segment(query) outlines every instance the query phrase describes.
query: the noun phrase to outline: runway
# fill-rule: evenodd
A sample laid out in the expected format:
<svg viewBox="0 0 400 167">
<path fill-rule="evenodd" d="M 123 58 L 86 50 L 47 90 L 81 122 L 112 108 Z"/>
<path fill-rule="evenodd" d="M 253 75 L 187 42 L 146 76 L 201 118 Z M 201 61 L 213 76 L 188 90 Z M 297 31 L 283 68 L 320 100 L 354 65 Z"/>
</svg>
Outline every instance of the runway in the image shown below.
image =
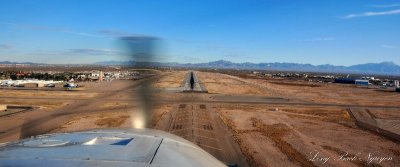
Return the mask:
<svg viewBox="0 0 400 167">
<path fill-rule="evenodd" d="M 184 138 L 196 144 L 218 159 L 227 164 L 236 164 L 240 166 L 248 166 L 246 161 L 231 133 L 227 126 L 222 121 L 218 116 L 214 109 L 212 104 L 186 103 L 181 103 L 176 105 L 175 105 L 173 110 L 161 120 L 156 128 L 166 131 Z M 185 98 L 192 98 L 198 94 L 196 93 L 190 93 Z"/>
<path fill-rule="evenodd" d="M 169 114 L 164 116 L 158 124 L 156 128 L 172 133 L 188 140 L 196 144 L 221 161 L 229 165 L 248 166 L 245 158 L 227 126 L 222 121 L 216 113 L 214 105 L 206 102 L 204 103 L 196 103 L 202 99 L 201 93 L 207 93 L 206 89 L 194 72 L 188 72 L 182 84 L 183 90 L 182 99 L 187 101 L 187 102 L 175 104 L 173 109 Z M 194 83 L 190 83 L 191 77 L 195 78 Z"/>
</svg>

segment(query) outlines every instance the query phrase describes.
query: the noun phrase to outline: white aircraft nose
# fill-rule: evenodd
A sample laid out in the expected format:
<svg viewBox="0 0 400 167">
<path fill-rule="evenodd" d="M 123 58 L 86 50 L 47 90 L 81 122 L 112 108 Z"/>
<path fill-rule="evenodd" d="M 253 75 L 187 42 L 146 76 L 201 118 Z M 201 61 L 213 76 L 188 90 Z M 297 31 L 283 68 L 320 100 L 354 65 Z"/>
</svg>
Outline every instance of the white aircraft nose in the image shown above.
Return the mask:
<svg viewBox="0 0 400 167">
<path fill-rule="evenodd" d="M 190 166 L 227 166 L 197 146 L 186 140 L 177 136 L 156 130 L 146 129 L 126 129 L 124 130 L 96 130 L 79 132 L 52 134 L 42 135 L 14 142 L 5 143 L 0 146 L 0 164 L 3 166 L 178 166 L 186 167 Z"/>
</svg>

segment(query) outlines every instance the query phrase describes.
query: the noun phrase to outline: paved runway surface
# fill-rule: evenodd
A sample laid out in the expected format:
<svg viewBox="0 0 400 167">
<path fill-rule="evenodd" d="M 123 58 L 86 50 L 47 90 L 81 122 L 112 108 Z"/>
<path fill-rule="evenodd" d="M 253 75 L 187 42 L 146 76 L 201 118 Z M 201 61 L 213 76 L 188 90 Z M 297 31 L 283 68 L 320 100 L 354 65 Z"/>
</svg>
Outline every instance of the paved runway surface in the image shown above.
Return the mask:
<svg viewBox="0 0 400 167">
<path fill-rule="evenodd" d="M 220 119 L 213 108 L 211 104 L 184 103 L 180 103 L 173 108 L 175 109 L 161 120 L 157 128 L 164 130 L 184 138 L 196 144 L 220 160 L 228 164 L 237 164 L 240 166 L 247 166 L 246 161 L 238 145 L 234 140 L 230 131 L 226 125 Z M 197 95 L 197 93 L 188 93 L 186 99 L 188 98 L 195 99 L 192 97 Z"/>
<path fill-rule="evenodd" d="M 182 91 L 188 93 L 182 93 L 182 99 L 188 102 L 176 104 L 173 110 L 158 123 L 158 128 L 184 138 L 196 144 L 226 164 L 231 165 L 248 166 L 243 154 L 242 154 L 238 145 L 235 141 L 229 129 L 218 116 L 212 104 L 202 103 L 204 104 L 194 103 L 197 101 L 204 100 L 200 94 L 201 93 L 207 93 L 206 89 L 194 72 L 188 72 L 182 84 L 185 89 Z M 191 88 L 190 83 L 190 77 L 193 77 L 196 85 Z"/>
</svg>

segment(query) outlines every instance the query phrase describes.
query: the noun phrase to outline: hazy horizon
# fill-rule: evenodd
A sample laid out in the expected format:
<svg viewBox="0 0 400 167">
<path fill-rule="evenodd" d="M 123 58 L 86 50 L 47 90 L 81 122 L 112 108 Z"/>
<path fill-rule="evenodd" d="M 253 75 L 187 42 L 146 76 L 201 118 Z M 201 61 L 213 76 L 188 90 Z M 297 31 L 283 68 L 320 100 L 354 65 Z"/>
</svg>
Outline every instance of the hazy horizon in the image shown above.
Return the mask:
<svg viewBox="0 0 400 167">
<path fill-rule="evenodd" d="M 188 64 L 198 64 L 215 62 L 222 61 L 227 61 L 229 62 L 238 64 L 245 63 L 262 64 L 263 63 L 286 63 L 291 64 L 289 63 L 297 64 L 301 64 L 305 65 L 309 64 L 315 66 L 325 65 L 340 66 L 348 67 L 351 66 L 366 64 L 375 64 L 388 63 L 392 63 L 398 66 L 400 66 L 400 65 L 392 61 L 373 62 L 369 62 L 357 64 L 345 65 L 324 64 L 314 64 L 306 63 L 286 62 L 238 62 L 221 59 L 217 60 L 212 60 L 204 62 L 194 62 L 196 63 L 190 62 L 184 63 L 180 62 L 170 61 L 165 62 L 156 60 L 150 62 L 159 63 L 169 63 Z M 84 64 L 91 65 L 104 63 L 111 62 L 109 63 L 113 62 L 120 63 L 118 62 L 125 63 L 123 62 L 135 61 L 133 60 L 111 60 L 99 61 L 91 63 L 48 63 L 42 62 L 22 61 L 14 61 L 4 60 L 0 60 L 0 62 L 4 62 L 19 63 L 23 64 L 24 63 L 46 64 L 53 65 L 86 65 Z M 140 62 L 142 61 L 137 61 Z M 148 61 L 143 61 L 146 62 Z"/>
</svg>

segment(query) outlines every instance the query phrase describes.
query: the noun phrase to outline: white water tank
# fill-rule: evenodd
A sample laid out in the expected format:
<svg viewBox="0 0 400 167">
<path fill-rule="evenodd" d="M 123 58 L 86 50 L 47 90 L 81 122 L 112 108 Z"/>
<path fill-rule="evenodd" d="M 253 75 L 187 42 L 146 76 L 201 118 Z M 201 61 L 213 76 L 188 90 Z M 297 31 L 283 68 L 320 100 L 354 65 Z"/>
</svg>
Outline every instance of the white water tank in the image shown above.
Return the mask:
<svg viewBox="0 0 400 167">
<path fill-rule="evenodd" d="M 400 86 L 399 80 L 395 80 L 394 82 L 394 86 L 397 88 L 399 88 Z"/>
<path fill-rule="evenodd" d="M 72 88 L 76 87 L 77 86 L 73 83 L 67 83 L 67 87 Z"/>
<path fill-rule="evenodd" d="M 395 80 L 394 82 L 395 90 L 396 92 L 400 92 L 400 85 L 399 80 Z"/>
</svg>

